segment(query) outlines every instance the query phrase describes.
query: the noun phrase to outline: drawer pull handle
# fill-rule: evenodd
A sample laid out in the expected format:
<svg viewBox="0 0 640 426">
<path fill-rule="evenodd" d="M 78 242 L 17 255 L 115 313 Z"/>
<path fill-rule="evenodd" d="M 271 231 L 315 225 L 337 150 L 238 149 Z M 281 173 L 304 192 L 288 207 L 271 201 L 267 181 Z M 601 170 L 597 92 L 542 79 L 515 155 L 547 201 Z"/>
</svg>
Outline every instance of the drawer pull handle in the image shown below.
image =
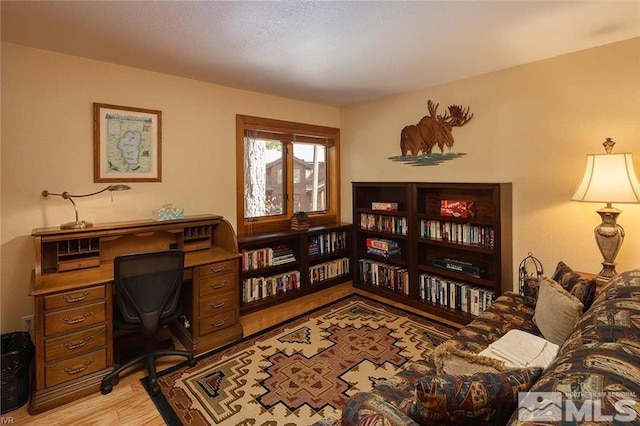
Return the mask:
<svg viewBox="0 0 640 426">
<path fill-rule="evenodd" d="M 85 300 L 89 294 L 89 292 L 85 292 L 87 291 L 83 292 L 81 296 L 77 297 L 72 297 L 68 295 L 62 297 L 68 303 L 76 303 Z"/>
<path fill-rule="evenodd" d="M 74 375 L 82 372 L 86 370 L 88 367 L 93 361 L 87 361 L 82 364 L 76 367 L 66 368 L 63 371 L 69 375 Z"/>
<path fill-rule="evenodd" d="M 85 321 L 88 317 L 92 315 L 91 311 L 90 313 L 85 313 L 79 316 L 74 318 L 72 317 L 66 317 L 63 319 L 66 324 L 70 325 L 80 323 Z"/>
<path fill-rule="evenodd" d="M 223 265 L 219 267 L 210 267 L 210 270 L 213 272 L 218 273 L 224 271 L 226 269 L 226 265 Z"/>
<path fill-rule="evenodd" d="M 218 289 L 222 288 L 226 285 L 226 281 L 222 281 L 222 282 L 216 283 L 209 285 L 214 289 Z"/>
<path fill-rule="evenodd" d="M 215 309 L 218 308 L 219 308 L 225 305 L 227 301 L 225 298 L 223 301 L 214 304 L 210 304 L 211 307 Z"/>
<path fill-rule="evenodd" d="M 92 336 L 88 336 L 82 340 L 75 343 L 73 342 L 68 342 L 64 343 L 64 345 L 68 350 L 72 350 L 83 347 L 84 346 L 89 342 L 95 338 Z"/>
<path fill-rule="evenodd" d="M 220 322 L 216 323 L 210 323 L 210 325 L 217 328 L 222 326 L 227 322 L 227 318 L 226 318 Z"/>
</svg>

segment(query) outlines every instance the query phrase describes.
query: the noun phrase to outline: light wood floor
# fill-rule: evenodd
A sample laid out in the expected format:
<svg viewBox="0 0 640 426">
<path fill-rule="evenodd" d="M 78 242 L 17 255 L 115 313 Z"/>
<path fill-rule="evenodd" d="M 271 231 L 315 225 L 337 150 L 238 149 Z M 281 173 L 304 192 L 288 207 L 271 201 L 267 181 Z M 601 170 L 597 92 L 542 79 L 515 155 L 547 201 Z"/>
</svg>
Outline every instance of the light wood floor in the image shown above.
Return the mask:
<svg viewBox="0 0 640 426">
<path fill-rule="evenodd" d="M 34 416 L 29 415 L 27 408 L 28 404 L 1 417 L 0 424 L 61 426 L 80 425 L 165 425 L 155 406 L 138 380 L 147 375 L 145 369 L 141 367 L 122 376 L 119 382 L 108 395 L 103 395 L 99 392 L 65 405 Z M 315 308 L 339 299 L 353 293 L 360 293 L 396 306 L 424 315 L 425 312 L 399 304 L 363 291 L 353 288 L 350 282 L 270 308 L 241 317 L 244 335 L 247 336 Z M 165 357 L 158 361 L 158 372 L 184 360 L 177 357 Z"/>
</svg>

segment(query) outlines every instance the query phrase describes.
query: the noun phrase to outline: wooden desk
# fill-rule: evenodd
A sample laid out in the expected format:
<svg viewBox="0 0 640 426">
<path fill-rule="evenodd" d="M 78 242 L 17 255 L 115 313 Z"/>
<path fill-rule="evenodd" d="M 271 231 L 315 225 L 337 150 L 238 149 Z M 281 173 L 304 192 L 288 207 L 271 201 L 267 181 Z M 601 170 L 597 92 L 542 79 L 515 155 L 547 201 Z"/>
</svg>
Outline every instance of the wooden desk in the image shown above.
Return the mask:
<svg viewBox="0 0 640 426">
<path fill-rule="evenodd" d="M 92 228 L 65 230 L 55 228 L 35 229 L 32 233 L 35 242 L 36 262 L 33 279 L 34 313 L 36 355 L 35 360 L 35 383 L 28 411 L 33 414 L 52 408 L 99 390 L 101 380 L 113 367 L 112 313 L 113 309 L 113 259 L 121 254 L 182 248 L 185 252 L 185 269 L 182 295 L 186 318 L 191 325 L 177 324 L 171 330 L 187 349 L 196 355 L 243 337 L 242 328 L 239 322 L 239 255 L 236 235 L 228 221 L 217 215 L 200 215 L 178 220 L 160 222 L 147 220 L 100 224 Z"/>
</svg>

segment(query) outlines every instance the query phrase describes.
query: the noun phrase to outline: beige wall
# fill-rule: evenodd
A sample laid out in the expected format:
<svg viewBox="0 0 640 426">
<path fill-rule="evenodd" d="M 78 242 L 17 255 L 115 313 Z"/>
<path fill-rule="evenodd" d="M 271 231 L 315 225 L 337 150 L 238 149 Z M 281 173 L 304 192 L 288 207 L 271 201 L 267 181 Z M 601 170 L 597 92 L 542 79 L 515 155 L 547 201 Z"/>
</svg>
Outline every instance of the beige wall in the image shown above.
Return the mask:
<svg viewBox="0 0 640 426">
<path fill-rule="evenodd" d="M 235 225 L 235 113 L 253 115 L 336 127 L 340 126 L 340 109 L 223 87 L 186 79 L 9 44 L 2 44 L 2 160 L 1 179 L 2 225 L 1 332 L 19 330 L 21 317 L 33 312 L 32 300 L 27 296 L 34 260 L 34 253 L 30 234 L 33 228 L 56 225 L 75 219 L 71 203 L 56 197 L 44 200 L 39 197 L 43 188 L 55 192 L 87 193 L 103 188 L 106 184 L 93 183 L 92 103 L 97 102 L 162 110 L 163 117 L 163 177 L 161 183 L 131 183 L 133 190 L 114 194 L 114 203 L 107 194 L 77 201 L 80 218 L 97 222 L 150 218 L 151 210 L 169 202 L 184 208 L 187 214 L 215 213 L 223 215 Z"/>
<path fill-rule="evenodd" d="M 592 230 L 600 221 L 595 211 L 605 205 L 569 201 L 582 175 L 586 153 L 604 153 L 601 143 L 609 136 L 617 142 L 613 152 L 634 152 L 636 173 L 640 175 L 640 38 L 576 53 L 347 108 L 342 110 L 343 168 L 343 220 L 351 220 L 351 181 L 358 181 L 513 182 L 513 254 L 515 275 L 520 262 L 530 251 L 543 262 L 545 273 L 552 274 L 557 262 L 562 259 L 577 270 L 598 273 L 602 259 L 595 243 Z M 400 155 L 399 134 L 404 125 L 417 123 L 426 114 L 427 99 L 440 103 L 440 110 L 453 103 L 471 106 L 474 117 L 465 127 L 454 129 L 454 152 L 465 152 L 466 156 L 438 166 L 413 167 L 390 161 L 387 157 Z M 623 212 L 619 219 L 626 232 L 626 239 L 618 257 L 618 271 L 640 266 L 640 205 L 617 205 Z"/>
<path fill-rule="evenodd" d="M 73 219 L 73 209 L 64 199 L 40 199 L 42 189 L 83 193 L 103 188 L 92 180 L 92 102 L 160 109 L 163 113 L 163 182 L 131 184 L 134 190 L 115 194 L 113 204 L 107 194 L 78 202 L 81 218 L 97 222 L 148 218 L 152 209 L 169 202 L 186 209 L 187 214 L 218 213 L 235 223 L 235 113 L 254 115 L 342 128 L 343 221 L 351 221 L 351 180 L 407 181 L 511 181 L 514 186 L 514 270 L 530 250 L 542 260 L 549 274 L 560 258 L 579 270 L 597 272 L 601 259 L 592 236 L 598 204 L 569 202 L 581 175 L 586 153 L 600 152 L 605 137 L 614 137 L 617 152 L 634 151 L 638 174 L 640 169 L 640 38 L 343 109 L 322 106 L 8 44 L 2 44 L 1 161 L 1 332 L 19 330 L 21 316 L 33 313 L 32 301 L 27 295 L 34 255 L 30 235 L 32 228 L 57 225 Z M 436 167 L 409 167 L 386 159 L 399 154 L 398 135 L 403 126 L 416 122 L 426 114 L 427 98 L 446 106 L 452 103 L 470 105 L 475 117 L 466 127 L 454 129 L 455 150 L 468 155 Z M 627 238 L 618 259 L 619 271 L 640 265 L 640 205 L 620 205 Z"/>
</svg>

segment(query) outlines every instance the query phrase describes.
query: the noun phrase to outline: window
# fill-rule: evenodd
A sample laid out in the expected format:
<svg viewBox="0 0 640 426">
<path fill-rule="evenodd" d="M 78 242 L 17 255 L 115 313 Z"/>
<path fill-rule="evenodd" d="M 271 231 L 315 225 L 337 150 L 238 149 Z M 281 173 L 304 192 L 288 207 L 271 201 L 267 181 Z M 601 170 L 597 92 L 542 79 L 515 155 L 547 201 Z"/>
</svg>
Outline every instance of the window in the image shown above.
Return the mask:
<svg viewBox="0 0 640 426">
<path fill-rule="evenodd" d="M 311 226 L 337 222 L 339 212 L 339 129 L 270 119 L 237 115 L 237 180 L 238 234 L 243 235 L 289 229 L 291 214 L 303 210 L 310 218 Z"/>
</svg>

